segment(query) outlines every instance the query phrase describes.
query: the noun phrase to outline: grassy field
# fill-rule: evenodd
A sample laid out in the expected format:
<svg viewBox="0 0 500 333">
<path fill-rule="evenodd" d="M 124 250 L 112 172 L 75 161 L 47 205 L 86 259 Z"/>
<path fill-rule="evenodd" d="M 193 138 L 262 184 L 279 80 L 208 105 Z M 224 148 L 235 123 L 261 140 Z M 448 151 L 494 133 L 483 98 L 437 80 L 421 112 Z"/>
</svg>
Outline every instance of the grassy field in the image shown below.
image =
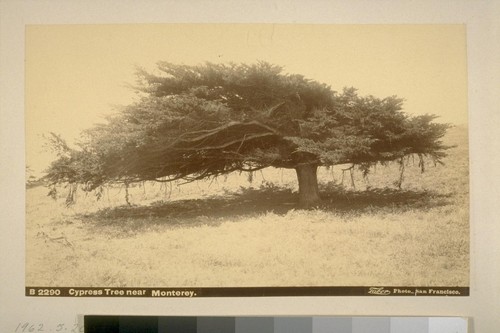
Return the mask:
<svg viewBox="0 0 500 333">
<path fill-rule="evenodd" d="M 56 201 L 47 196 L 48 188 L 36 187 L 27 190 L 26 247 L 26 286 L 199 287 L 246 286 L 469 286 L 469 217 L 467 128 L 454 127 L 444 141 L 458 146 L 450 151 L 444 166 L 428 164 L 425 174 L 413 162 L 406 167 L 405 180 L 400 190 L 394 184 L 399 178 L 399 166 L 377 167 L 365 180 L 359 171 L 354 173 L 355 187 L 351 184 L 351 176 L 340 168 L 322 169 L 319 175 L 324 203 L 315 210 L 299 210 L 296 206 L 296 179 L 294 171 L 271 169 L 255 174 L 251 183 L 246 174 L 234 174 L 217 179 L 182 185 L 143 184 L 130 189 L 132 207 L 125 205 L 124 190 L 116 188 L 107 189 L 98 202 L 93 195 L 77 192 L 77 203 L 66 209 L 63 196 Z"/>
</svg>

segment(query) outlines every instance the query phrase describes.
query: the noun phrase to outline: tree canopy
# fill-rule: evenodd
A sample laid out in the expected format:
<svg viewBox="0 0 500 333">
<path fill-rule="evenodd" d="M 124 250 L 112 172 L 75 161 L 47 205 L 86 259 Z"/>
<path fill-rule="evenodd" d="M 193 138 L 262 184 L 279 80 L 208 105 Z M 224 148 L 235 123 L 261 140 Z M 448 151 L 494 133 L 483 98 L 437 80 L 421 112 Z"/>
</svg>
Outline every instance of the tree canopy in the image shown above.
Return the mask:
<svg viewBox="0 0 500 333">
<path fill-rule="evenodd" d="M 178 65 L 160 61 L 157 75 L 139 68 L 135 88 L 141 94 L 136 102 L 122 108 L 119 113 L 106 119 L 108 123 L 97 125 L 83 133 L 77 149 L 69 148 L 60 137 L 53 135 L 53 145 L 59 149 L 59 157 L 49 168 L 46 178 L 52 183 L 78 183 L 90 191 L 108 183 L 131 183 L 141 181 L 171 181 L 179 179 L 190 181 L 237 171 L 253 171 L 268 167 L 297 169 L 300 202 L 306 206 L 319 200 L 316 173 L 318 167 L 350 163 L 358 165 L 367 171 L 374 164 L 397 160 L 413 154 L 419 155 L 423 168 L 423 157 L 429 157 L 437 163 L 445 156 L 446 147 L 441 141 L 449 125 L 434 123 L 435 115 L 409 116 L 402 111 L 403 100 L 395 96 L 380 98 L 372 96 L 360 97 L 355 88 L 345 88 L 340 94 L 327 85 L 308 79 L 301 75 L 284 73 L 281 67 L 263 62 L 250 65 L 242 64 L 207 64 L 196 66 Z"/>
</svg>

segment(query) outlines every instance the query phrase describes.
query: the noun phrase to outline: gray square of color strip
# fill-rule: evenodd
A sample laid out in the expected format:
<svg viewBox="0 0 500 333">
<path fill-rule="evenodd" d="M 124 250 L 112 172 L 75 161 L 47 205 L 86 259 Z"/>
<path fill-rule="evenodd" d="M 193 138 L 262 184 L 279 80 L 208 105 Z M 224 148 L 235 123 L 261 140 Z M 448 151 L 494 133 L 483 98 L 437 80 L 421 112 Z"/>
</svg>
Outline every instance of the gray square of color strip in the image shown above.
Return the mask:
<svg viewBox="0 0 500 333">
<path fill-rule="evenodd" d="M 352 317 L 313 317 L 312 325 L 312 329 L 313 333 L 352 333 Z"/>
<path fill-rule="evenodd" d="M 197 317 L 158 317 L 158 333 L 197 333 Z"/>
<path fill-rule="evenodd" d="M 154 316 L 121 316 L 119 319 L 119 333 L 158 333 L 158 317 Z"/>
<path fill-rule="evenodd" d="M 468 322 L 466 318 L 461 318 L 457 317 L 453 318 L 447 317 L 449 318 L 441 317 L 430 317 L 429 320 L 429 329 L 428 333 L 466 333 L 468 329 Z"/>
<path fill-rule="evenodd" d="M 235 333 L 235 317 L 198 317 L 197 322 L 197 333 Z"/>
<path fill-rule="evenodd" d="M 236 333 L 274 333 L 274 317 L 237 317 L 235 323 Z"/>
<path fill-rule="evenodd" d="M 390 317 L 352 317 L 352 333 L 390 333 Z"/>
<path fill-rule="evenodd" d="M 390 325 L 390 333 L 428 333 L 429 327 L 429 317 L 392 317 Z"/>
<path fill-rule="evenodd" d="M 274 333 L 312 333 L 312 317 L 276 317 L 274 323 Z"/>
</svg>

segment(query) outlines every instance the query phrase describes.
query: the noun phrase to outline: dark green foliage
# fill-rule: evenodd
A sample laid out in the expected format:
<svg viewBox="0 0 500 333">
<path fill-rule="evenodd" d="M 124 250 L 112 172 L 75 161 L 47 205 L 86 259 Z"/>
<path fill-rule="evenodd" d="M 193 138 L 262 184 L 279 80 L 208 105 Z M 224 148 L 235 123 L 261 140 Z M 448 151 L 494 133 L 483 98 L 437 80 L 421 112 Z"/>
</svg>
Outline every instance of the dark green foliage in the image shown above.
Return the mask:
<svg viewBox="0 0 500 333">
<path fill-rule="evenodd" d="M 439 162 L 447 148 L 440 141 L 449 125 L 432 123 L 436 116 L 429 115 L 410 117 L 402 112 L 402 100 L 394 96 L 381 99 L 372 96 L 360 97 L 354 88 L 344 89 L 342 93 L 334 92 L 329 86 L 307 79 L 300 75 L 284 74 L 280 67 L 261 62 L 253 65 L 240 65 L 206 64 L 202 66 L 175 65 L 163 62 L 157 66 L 162 75 L 154 75 L 139 69 L 136 89 L 143 94 L 137 102 L 125 107 L 105 124 L 97 126 L 85 132 L 77 150 L 70 149 L 59 137 L 52 143 L 63 151 L 49 169 L 47 177 L 52 183 L 81 183 L 84 189 L 91 190 L 107 183 L 121 182 L 125 184 L 144 180 L 167 181 L 178 179 L 194 180 L 235 171 L 252 171 L 271 166 L 283 168 L 297 168 L 301 165 L 328 166 L 347 163 L 359 165 L 367 172 L 373 164 L 396 160 L 412 154 L 429 157 Z"/>
</svg>

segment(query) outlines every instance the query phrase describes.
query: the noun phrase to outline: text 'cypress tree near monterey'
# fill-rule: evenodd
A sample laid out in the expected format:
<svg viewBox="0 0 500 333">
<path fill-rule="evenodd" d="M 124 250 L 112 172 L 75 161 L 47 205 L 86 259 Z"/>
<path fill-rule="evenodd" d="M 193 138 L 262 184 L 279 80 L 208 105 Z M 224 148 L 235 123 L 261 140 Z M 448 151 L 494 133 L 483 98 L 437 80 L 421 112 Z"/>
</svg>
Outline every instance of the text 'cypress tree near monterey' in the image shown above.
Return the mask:
<svg viewBox="0 0 500 333">
<path fill-rule="evenodd" d="M 299 204 L 304 207 L 315 206 L 320 200 L 317 177 L 317 167 L 350 163 L 358 166 L 366 172 L 375 164 L 401 160 L 408 156 L 418 155 L 422 169 L 424 156 L 440 163 L 447 148 L 440 140 L 450 125 L 434 123 L 434 115 L 409 116 L 402 111 L 403 100 L 394 96 L 380 99 L 372 96 L 359 97 L 355 88 L 345 88 L 342 93 L 335 92 L 327 85 L 306 78 L 301 75 L 284 73 L 281 67 L 263 62 L 250 65 L 242 64 L 206 64 L 197 66 L 177 65 L 160 61 L 157 75 L 138 69 L 137 89 L 141 97 L 135 102 L 125 107 L 116 115 L 108 118 L 107 123 L 96 126 L 84 132 L 77 149 L 69 148 L 61 138 L 54 134 L 52 142 L 59 152 L 59 158 L 49 166 L 46 178 L 53 185 L 61 183 L 80 184 L 84 190 L 91 191 L 111 182 L 127 184 L 143 181 L 171 181 L 181 179 L 191 181 L 238 171 L 250 172 L 268 167 L 296 169 L 299 188 Z"/>
</svg>

